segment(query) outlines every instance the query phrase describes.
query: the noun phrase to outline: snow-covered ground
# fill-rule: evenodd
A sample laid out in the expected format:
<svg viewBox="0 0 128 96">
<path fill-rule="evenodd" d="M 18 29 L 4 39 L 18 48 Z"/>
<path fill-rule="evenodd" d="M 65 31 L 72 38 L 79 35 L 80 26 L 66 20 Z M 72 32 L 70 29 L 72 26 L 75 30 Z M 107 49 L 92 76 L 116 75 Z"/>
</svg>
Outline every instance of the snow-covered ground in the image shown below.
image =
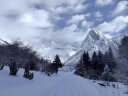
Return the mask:
<svg viewBox="0 0 128 96">
<path fill-rule="evenodd" d="M 125 93 L 127 89 L 126 86 L 120 83 L 114 83 L 119 85 L 119 88 L 107 87 L 102 87 L 97 83 L 102 81 L 97 81 L 95 82 L 91 80 L 84 79 L 80 77 L 73 74 L 73 72 L 63 72 L 61 71 L 57 74 L 55 74 L 50 77 L 47 76 L 39 72 L 34 72 L 34 79 L 32 80 L 30 80 L 23 78 L 23 71 L 21 68 L 18 72 L 17 76 L 10 76 L 9 73 L 8 67 L 5 67 L 4 70 L 0 70 L 0 96 L 128 96 L 128 94 L 124 94 L 124 91 Z"/>
</svg>

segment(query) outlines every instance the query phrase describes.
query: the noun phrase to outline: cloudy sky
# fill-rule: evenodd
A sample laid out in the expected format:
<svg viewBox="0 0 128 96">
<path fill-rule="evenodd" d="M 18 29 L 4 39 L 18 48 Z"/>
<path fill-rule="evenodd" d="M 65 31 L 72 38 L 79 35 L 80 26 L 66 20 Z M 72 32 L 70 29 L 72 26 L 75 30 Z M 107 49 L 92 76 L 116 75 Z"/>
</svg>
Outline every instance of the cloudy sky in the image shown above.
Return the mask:
<svg viewBox="0 0 128 96">
<path fill-rule="evenodd" d="M 28 41 L 33 42 L 39 42 L 43 40 L 52 41 L 73 42 L 82 41 L 85 37 L 89 29 L 93 28 L 97 28 L 101 30 L 106 34 L 112 36 L 125 31 L 122 31 L 128 27 L 128 0 L 0 0 L 0 38 L 5 40 L 20 39 L 24 41 L 30 40 Z"/>
</svg>

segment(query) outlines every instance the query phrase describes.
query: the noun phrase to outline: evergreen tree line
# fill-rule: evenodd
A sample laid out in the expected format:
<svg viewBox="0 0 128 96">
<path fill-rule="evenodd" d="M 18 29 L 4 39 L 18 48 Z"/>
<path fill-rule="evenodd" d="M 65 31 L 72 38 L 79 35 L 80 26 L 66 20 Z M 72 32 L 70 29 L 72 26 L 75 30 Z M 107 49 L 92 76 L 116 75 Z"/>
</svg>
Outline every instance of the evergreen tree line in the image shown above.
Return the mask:
<svg viewBox="0 0 128 96">
<path fill-rule="evenodd" d="M 92 57 L 90 59 L 88 52 L 84 52 L 81 57 L 81 58 L 75 69 L 75 74 L 76 74 L 89 79 L 101 80 L 110 81 L 119 81 L 124 82 L 128 84 L 128 36 L 124 36 L 121 41 L 118 49 L 118 55 L 116 56 L 114 56 L 111 48 L 106 52 L 103 54 L 100 50 L 97 54 L 94 50 Z"/>
<path fill-rule="evenodd" d="M 127 84 L 128 84 L 128 36 L 124 36 L 124 37 L 121 41 L 120 45 L 119 46 L 118 55 L 117 62 L 118 60 L 117 72 L 117 76 L 119 79 L 119 81 L 123 82 Z"/>
<path fill-rule="evenodd" d="M 50 63 L 49 61 L 42 58 L 38 55 L 36 51 L 32 51 L 34 50 L 30 47 L 28 46 L 26 46 L 20 41 L 14 41 L 13 43 L 9 43 L 1 45 L 0 46 L 0 69 L 1 71 L 4 67 L 5 66 L 9 66 L 10 71 L 10 75 L 16 76 L 17 73 L 20 68 L 21 68 L 25 69 L 23 77 L 24 76 L 26 78 L 31 80 L 33 77 L 34 76 L 33 73 L 29 72 L 31 71 L 29 70 L 40 71 L 51 74 L 52 73 L 56 73 L 58 72 L 58 68 L 62 66 L 61 64 L 62 64 L 60 60 L 58 54 L 56 57 L 53 63 Z"/>
<path fill-rule="evenodd" d="M 104 53 L 106 54 L 101 53 L 101 52 L 100 50 L 97 54 L 94 50 L 92 57 L 90 59 L 88 52 L 85 53 L 85 51 L 82 55 L 80 60 L 75 69 L 76 69 L 75 74 L 76 74 L 89 79 L 99 80 L 103 79 L 101 80 L 114 81 L 115 81 L 115 77 L 114 79 L 113 74 L 115 73 L 116 63 L 113 55 L 112 50 L 113 49 L 109 48 L 108 52 Z"/>
</svg>

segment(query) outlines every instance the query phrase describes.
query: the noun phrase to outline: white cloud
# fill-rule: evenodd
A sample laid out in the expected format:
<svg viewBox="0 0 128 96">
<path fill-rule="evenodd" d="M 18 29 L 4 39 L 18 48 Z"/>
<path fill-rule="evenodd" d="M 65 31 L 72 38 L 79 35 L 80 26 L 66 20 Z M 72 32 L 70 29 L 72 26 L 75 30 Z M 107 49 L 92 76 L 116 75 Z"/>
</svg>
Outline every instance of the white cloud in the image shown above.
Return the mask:
<svg viewBox="0 0 128 96">
<path fill-rule="evenodd" d="M 90 17 L 91 15 L 91 13 L 89 13 L 85 14 L 86 17 Z"/>
<path fill-rule="evenodd" d="M 94 15 L 94 16 L 99 18 L 103 16 L 102 15 L 100 11 L 97 11 Z"/>
<path fill-rule="evenodd" d="M 41 0 L 37 0 L 5 0 L 0 0 L 0 33 L 1 34 L 0 38 L 6 40 L 10 41 L 12 39 L 16 39 L 18 38 L 22 40 L 23 41 L 31 41 L 31 43 L 34 42 L 41 42 L 41 40 L 42 38 L 49 39 L 53 30 L 51 28 L 54 24 L 52 23 L 50 19 L 50 15 L 49 11 L 43 10 L 44 9 L 39 10 L 34 8 L 34 7 L 31 5 L 36 3 Z M 41 29 L 41 28 L 45 28 L 46 29 Z M 46 27 L 50 27 L 49 29 Z M 44 35 L 45 33 L 45 37 Z"/>
<path fill-rule="evenodd" d="M 99 22 L 103 21 L 103 18 L 96 18 L 95 21 L 101 21 Z"/>
<path fill-rule="evenodd" d="M 78 4 L 77 6 L 72 9 L 76 12 L 80 12 L 84 10 L 85 8 L 86 10 L 89 5 L 87 4 L 85 5 L 81 4 Z"/>
<path fill-rule="evenodd" d="M 62 6 L 52 7 L 54 8 L 50 9 L 51 13 L 52 11 L 54 15 L 58 15 L 64 13 L 62 14 L 67 13 L 69 14 L 70 12 L 70 14 L 73 13 L 81 12 L 86 9 L 88 8 L 86 7 L 90 6 L 88 4 L 84 5 L 80 3 L 81 4 L 77 3 L 79 4 L 75 5 Z"/>
<path fill-rule="evenodd" d="M 83 4 L 86 0 L 10 0 L 0 0 L 1 4 L 0 2 L 0 38 L 3 39 L 8 40 L 15 39 L 19 38 L 24 41 L 37 42 L 41 42 L 42 39 L 49 40 L 59 40 L 59 41 L 63 40 L 66 42 L 70 42 L 68 41 L 74 42 L 72 41 L 77 41 L 77 37 L 81 39 L 81 33 L 75 31 L 79 29 L 75 23 L 73 24 L 74 20 L 71 25 L 72 26 L 64 26 L 64 28 L 60 29 L 55 29 L 56 23 L 59 19 L 60 20 L 64 18 L 59 15 L 62 14 L 68 14 L 72 15 L 74 13 L 76 14 L 83 11 L 84 10 L 88 7 L 88 4 L 85 3 Z M 80 20 L 82 20 L 86 17 L 90 16 L 90 14 L 86 14 L 85 16 L 81 16 L 72 17 L 76 19 L 76 23 Z M 41 8 L 37 8 L 40 4 Z M 71 39 L 73 38 L 72 37 L 76 39 L 72 40 Z"/>
<path fill-rule="evenodd" d="M 96 0 L 95 2 L 97 6 L 102 6 L 100 7 L 108 5 L 113 4 L 113 0 Z"/>
<path fill-rule="evenodd" d="M 50 28 L 46 30 L 47 29 L 43 29 L 43 30 L 36 27 L 44 28 L 51 27 L 53 26 L 53 24 L 49 19 L 50 15 L 48 11 L 44 10 L 37 10 L 32 7 L 31 6 L 32 3 L 36 2 L 36 0 L 10 0 L 12 1 L 6 0 L 0 0 L 0 33 L 1 34 L 0 38 L 6 40 L 10 41 L 11 39 L 15 39 L 19 38 L 24 41 L 39 42 L 43 38 L 49 37 L 46 35 L 49 34 L 51 32 Z M 45 36 L 43 35 L 41 34 L 45 34 Z M 46 33 L 47 31 L 47 34 Z"/>
<path fill-rule="evenodd" d="M 128 9 L 128 5 L 127 7 L 128 3 L 128 1 L 120 1 L 117 5 L 116 7 L 112 12 L 113 17 L 115 15 L 117 15 L 124 11 Z"/>
<path fill-rule="evenodd" d="M 87 1 L 85 0 L 41 0 L 43 1 L 39 0 L 38 1 L 39 4 L 44 4 L 46 6 L 47 10 L 51 11 L 52 12 L 54 13 L 52 14 L 58 14 L 71 12 L 69 13 L 80 12 L 82 11 L 88 7 L 88 4 L 83 4 L 83 2 Z"/>
<path fill-rule="evenodd" d="M 83 20 L 85 19 L 85 15 L 75 15 L 71 17 L 71 18 L 67 23 L 67 24 L 71 24 L 78 23 Z"/>
<path fill-rule="evenodd" d="M 25 40 L 29 40 L 33 41 L 36 40 L 39 35 L 39 33 L 36 29 L 31 27 L 27 27 L 21 24 L 9 22 L 5 22 L 7 23 L 3 22 L 5 23 L 4 25 L 2 21 L 0 24 L 0 31 L 1 37 L 0 38 L 5 40 L 18 39 L 16 38 L 20 39 L 19 38 L 24 41 Z"/>
<path fill-rule="evenodd" d="M 53 40 L 58 41 L 69 42 L 67 43 L 79 42 L 83 40 L 84 40 L 85 36 L 85 34 L 82 30 L 82 33 L 81 30 L 77 30 L 79 29 L 77 25 L 76 24 L 72 24 L 72 25 L 66 27 L 60 30 L 58 30 L 51 36 L 54 37 Z"/>
<path fill-rule="evenodd" d="M 91 28 L 93 26 L 94 22 L 92 22 L 84 20 L 85 21 L 83 21 L 81 26 L 84 28 Z"/>
<path fill-rule="evenodd" d="M 49 12 L 45 10 L 35 10 L 34 12 L 28 13 L 23 14 L 20 18 L 19 21 L 20 22 L 25 24 L 28 25 L 35 27 L 42 27 L 40 28 L 52 27 L 52 24 L 49 19 L 50 17 Z"/>
<path fill-rule="evenodd" d="M 117 33 L 124 29 L 127 25 L 128 27 L 128 16 L 119 16 L 117 17 L 111 21 L 109 22 L 105 22 L 99 25 L 98 28 L 102 30 L 103 32 L 107 32 L 111 34 L 112 33 Z"/>
<path fill-rule="evenodd" d="M 8 13 L 10 11 L 14 11 L 14 10 L 19 12 L 20 13 L 26 11 L 26 9 L 28 9 L 26 5 L 26 1 L 25 3 L 24 0 L 10 0 L 12 1 L 6 0 L 0 0 L 1 4 L 0 2 L 0 10 L 1 8 L 0 13 L 1 15 L 5 14 L 4 15 Z"/>
</svg>

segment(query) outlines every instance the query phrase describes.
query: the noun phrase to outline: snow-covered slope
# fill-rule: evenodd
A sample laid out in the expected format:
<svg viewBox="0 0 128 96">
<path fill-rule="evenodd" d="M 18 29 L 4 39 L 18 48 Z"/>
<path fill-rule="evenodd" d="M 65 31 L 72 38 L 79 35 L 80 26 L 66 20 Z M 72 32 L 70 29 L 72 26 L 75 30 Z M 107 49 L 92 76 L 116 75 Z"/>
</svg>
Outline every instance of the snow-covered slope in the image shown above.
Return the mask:
<svg viewBox="0 0 128 96">
<path fill-rule="evenodd" d="M 60 72 L 50 77 L 46 76 L 41 73 L 37 72 L 34 72 L 34 79 L 32 80 L 30 80 L 23 78 L 23 71 L 25 70 L 20 69 L 18 72 L 17 76 L 10 76 L 9 73 L 8 67 L 5 67 L 3 71 L 2 69 L 0 72 L 0 96 L 126 96 L 128 95 L 123 93 L 126 92 L 126 86 L 122 84 L 118 83 L 114 83 L 119 85 L 119 88 L 107 87 L 102 87 L 97 83 L 102 81 L 96 81 L 94 84 L 94 82 L 90 80 L 84 79 L 81 77 L 75 75 L 71 72 Z"/>
<path fill-rule="evenodd" d="M 66 60 L 68 61 L 64 64 L 67 65 L 74 67 L 78 62 L 80 59 L 82 53 L 83 55 L 83 52 L 87 52 L 88 51 L 90 56 L 92 55 L 94 51 L 98 52 L 99 50 L 104 53 L 105 52 L 109 49 L 110 46 L 113 50 L 114 54 L 118 53 L 117 52 L 118 45 L 111 39 L 106 37 L 103 33 L 104 32 L 98 31 L 100 30 L 93 29 L 92 31 L 91 29 L 83 42 L 80 50 L 68 60 Z"/>
<path fill-rule="evenodd" d="M 54 59 L 55 55 L 59 55 L 63 63 L 64 62 L 69 58 L 70 58 L 70 56 L 74 55 L 79 48 L 80 48 L 80 44 L 79 44 L 75 42 L 71 44 L 69 44 L 62 42 L 64 43 L 60 42 L 48 41 L 42 41 L 42 44 L 41 42 L 40 47 L 38 44 L 36 50 L 41 54 L 39 55 L 43 56 L 43 58 L 48 59 L 52 61 Z"/>
</svg>

